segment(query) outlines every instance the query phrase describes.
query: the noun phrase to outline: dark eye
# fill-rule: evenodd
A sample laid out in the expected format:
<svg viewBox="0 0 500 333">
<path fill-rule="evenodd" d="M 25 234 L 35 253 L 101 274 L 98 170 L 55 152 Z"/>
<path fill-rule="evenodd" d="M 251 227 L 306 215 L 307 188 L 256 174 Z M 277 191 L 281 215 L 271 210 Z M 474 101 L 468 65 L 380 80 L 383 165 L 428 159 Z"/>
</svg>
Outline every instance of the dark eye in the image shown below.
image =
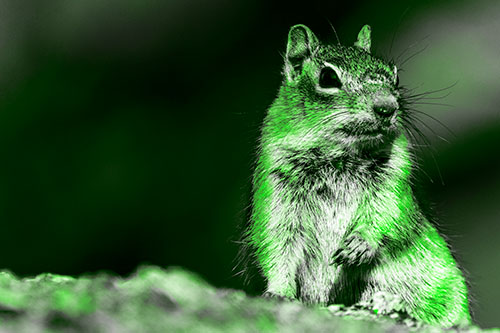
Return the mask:
<svg viewBox="0 0 500 333">
<path fill-rule="evenodd" d="M 398 87 L 399 87 L 399 75 L 397 75 L 396 78 L 395 86 Z"/>
<path fill-rule="evenodd" d="M 320 73 L 319 80 L 319 86 L 322 88 L 341 88 L 342 85 L 336 73 L 332 68 L 328 67 L 324 67 L 321 71 Z"/>
</svg>

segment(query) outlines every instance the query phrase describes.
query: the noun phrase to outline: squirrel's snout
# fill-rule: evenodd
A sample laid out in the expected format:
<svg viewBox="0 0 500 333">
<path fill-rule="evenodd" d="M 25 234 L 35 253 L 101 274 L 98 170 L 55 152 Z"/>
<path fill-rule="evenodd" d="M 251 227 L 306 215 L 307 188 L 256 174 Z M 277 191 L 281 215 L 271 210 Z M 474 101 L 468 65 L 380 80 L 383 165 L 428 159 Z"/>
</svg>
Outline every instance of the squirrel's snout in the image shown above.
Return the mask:
<svg viewBox="0 0 500 333">
<path fill-rule="evenodd" d="M 372 108 L 375 113 L 379 116 L 386 118 L 391 117 L 398 109 L 398 105 L 397 101 L 395 97 L 391 95 L 390 95 L 388 96 L 387 96 L 375 98 Z"/>
<path fill-rule="evenodd" d="M 378 115 L 384 117 L 389 117 L 393 115 L 397 109 L 397 108 L 392 105 L 374 105 L 373 107 L 373 111 Z"/>
</svg>

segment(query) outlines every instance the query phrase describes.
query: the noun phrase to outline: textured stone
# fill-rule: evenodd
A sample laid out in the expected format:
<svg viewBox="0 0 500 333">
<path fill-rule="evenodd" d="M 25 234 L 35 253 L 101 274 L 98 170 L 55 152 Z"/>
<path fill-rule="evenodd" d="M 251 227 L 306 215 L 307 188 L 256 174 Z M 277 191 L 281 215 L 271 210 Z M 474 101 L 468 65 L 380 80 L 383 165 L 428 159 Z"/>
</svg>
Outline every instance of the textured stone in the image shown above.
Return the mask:
<svg viewBox="0 0 500 333">
<path fill-rule="evenodd" d="M 77 278 L 52 274 L 42 274 L 33 278 L 20 279 L 10 272 L 0 272 L 0 332 L 143 332 L 282 332 L 406 332 L 413 329 L 430 332 L 441 332 L 439 328 L 425 326 L 398 312 L 397 302 L 382 295 L 371 303 L 348 307 L 334 305 L 324 308 L 303 305 L 299 302 L 247 296 L 243 291 L 214 288 L 198 276 L 181 268 L 175 267 L 164 269 L 152 266 L 140 267 L 132 276 L 125 278 L 104 274 Z M 470 327 L 460 331 L 479 332 L 478 327 Z M 385 315 L 375 314 L 374 307 L 378 307 Z"/>
</svg>

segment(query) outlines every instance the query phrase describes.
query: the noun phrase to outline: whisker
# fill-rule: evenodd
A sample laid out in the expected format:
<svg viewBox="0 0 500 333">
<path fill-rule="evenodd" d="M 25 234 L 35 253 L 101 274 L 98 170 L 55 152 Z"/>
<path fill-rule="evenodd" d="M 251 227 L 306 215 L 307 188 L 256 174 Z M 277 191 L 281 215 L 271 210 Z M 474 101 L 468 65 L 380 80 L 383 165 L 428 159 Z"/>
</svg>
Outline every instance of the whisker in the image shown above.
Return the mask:
<svg viewBox="0 0 500 333">
<path fill-rule="evenodd" d="M 446 94 L 441 96 L 431 97 L 424 97 L 427 95 L 419 96 L 405 96 L 405 99 L 408 100 L 435 100 L 442 99 L 447 97 L 452 93 L 450 92 Z"/>
<path fill-rule="evenodd" d="M 340 42 L 340 40 L 334 27 L 329 19 L 327 19 L 327 20 L 333 31 L 336 37 L 338 44 L 338 45 L 342 44 Z"/>
<path fill-rule="evenodd" d="M 435 165 L 438 172 L 439 177 L 441 182 L 442 187 L 443 186 L 445 185 L 440 168 L 435 157 L 434 153 L 432 152 L 430 152 L 430 154 L 434 162 L 434 166 Z"/>
<path fill-rule="evenodd" d="M 435 183 L 433 179 L 420 165 L 423 159 L 416 154 L 412 154 L 415 159 L 417 159 L 413 165 L 414 169 L 417 170 L 423 174 L 428 178 L 431 183 Z M 418 142 L 419 142 L 419 140 L 413 132 L 414 131 L 418 132 L 418 130 L 408 119 L 404 119 L 404 122 L 407 126 L 404 127 L 406 132 L 410 136 L 413 141 Z M 412 144 L 412 147 L 416 147 L 423 151 L 422 148 L 423 147 L 427 148 L 430 147 L 428 144 L 424 145 Z M 422 140 L 427 141 L 421 132 L 420 131 L 419 137 L 420 135 L 420 140 Z"/>
<path fill-rule="evenodd" d="M 443 103 L 427 102 L 423 102 L 413 101 L 415 102 L 411 102 L 411 104 L 418 105 L 434 105 L 439 106 L 454 107 L 454 105 Z"/>
<path fill-rule="evenodd" d="M 331 114 L 326 117 L 322 118 L 318 125 L 319 126 L 321 126 L 328 122 L 329 122 L 335 119 L 339 119 L 339 121 L 341 117 L 349 118 L 350 112 L 350 110 L 348 106 L 343 106 L 336 109 L 337 112 Z M 311 134 L 315 134 L 312 132 L 315 131 L 317 127 L 315 126 L 316 127 L 312 127 L 307 130 L 304 136 L 301 140 L 306 140 L 306 136 Z"/>
<path fill-rule="evenodd" d="M 426 45 L 426 46 L 409 57 L 402 62 L 399 66 L 402 66 L 407 62 L 413 58 L 417 55 L 421 53 L 427 49 L 428 45 Z"/>
<path fill-rule="evenodd" d="M 403 18 L 406 14 L 410 8 L 410 6 L 408 6 L 402 14 L 399 19 L 398 24 L 396 28 L 393 33 L 393 34 L 389 51 L 389 54 L 391 54 L 396 34 L 401 24 Z"/>
<path fill-rule="evenodd" d="M 458 80 L 452 84 L 446 87 L 434 90 L 424 92 L 417 94 L 406 96 L 404 97 L 406 98 L 410 98 L 418 96 L 433 94 L 439 92 L 447 90 L 452 88 L 458 84 Z M 408 91 L 413 91 L 417 89 L 418 89 L 418 87 L 416 88 L 408 89 Z M 422 86 L 423 84 L 419 85 Z"/>
<path fill-rule="evenodd" d="M 428 114 L 420 110 L 411 108 L 411 111 L 424 115 L 431 119 L 435 121 L 443 127 L 452 135 L 455 137 L 457 136 L 452 130 L 441 121 L 435 117 Z"/>
<path fill-rule="evenodd" d="M 410 124 L 411 129 L 417 134 L 421 141 L 425 144 L 426 148 L 434 149 L 429 140 L 421 130 L 413 124 Z"/>
<path fill-rule="evenodd" d="M 413 43 L 404 50 L 396 59 L 396 61 L 400 61 L 398 60 L 408 51 L 412 48 L 420 43 L 429 37 L 431 35 L 428 35 L 426 36 L 420 40 Z"/>
<path fill-rule="evenodd" d="M 426 123 L 421 119 L 416 117 L 411 118 L 416 121 L 417 121 L 424 126 L 430 131 L 438 138 L 448 143 L 451 143 L 448 140 L 436 133 L 434 129 L 432 128 Z"/>
</svg>

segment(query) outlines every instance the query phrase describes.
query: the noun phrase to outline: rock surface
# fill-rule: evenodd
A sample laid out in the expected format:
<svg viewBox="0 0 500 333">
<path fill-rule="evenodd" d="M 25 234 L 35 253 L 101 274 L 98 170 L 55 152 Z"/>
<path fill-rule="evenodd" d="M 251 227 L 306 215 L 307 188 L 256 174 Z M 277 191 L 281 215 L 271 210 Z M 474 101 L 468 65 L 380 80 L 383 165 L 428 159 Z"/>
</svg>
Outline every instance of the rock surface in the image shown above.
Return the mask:
<svg viewBox="0 0 500 333">
<path fill-rule="evenodd" d="M 412 320 L 399 311 L 395 301 L 381 296 L 370 304 L 347 307 L 333 305 L 326 308 L 306 306 L 297 301 L 286 301 L 247 296 L 243 291 L 214 288 L 196 275 L 181 268 L 173 267 L 165 270 L 154 266 L 140 267 L 130 278 L 121 278 L 104 273 L 76 278 L 51 274 L 42 274 L 36 277 L 20 279 L 8 271 L 0 272 L 0 332 L 220 332 L 406 332 L 415 330 L 427 332 L 441 332 L 439 328 L 426 326 Z M 460 329 L 461 332 L 481 332 L 476 326 Z"/>
</svg>

